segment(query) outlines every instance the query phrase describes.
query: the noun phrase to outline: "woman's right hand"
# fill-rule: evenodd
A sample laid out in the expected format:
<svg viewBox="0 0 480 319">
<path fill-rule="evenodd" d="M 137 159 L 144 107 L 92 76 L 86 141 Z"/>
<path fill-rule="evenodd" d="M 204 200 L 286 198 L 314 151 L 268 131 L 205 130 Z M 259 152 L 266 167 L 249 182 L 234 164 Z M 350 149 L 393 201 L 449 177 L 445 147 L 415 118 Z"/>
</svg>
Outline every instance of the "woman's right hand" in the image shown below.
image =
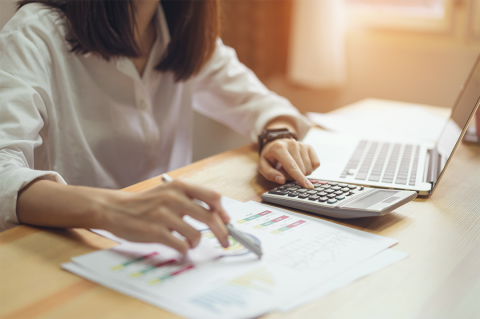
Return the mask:
<svg viewBox="0 0 480 319">
<path fill-rule="evenodd" d="M 206 224 L 216 236 L 223 247 L 229 247 L 228 234 L 225 224 L 230 218 L 221 205 L 221 195 L 217 192 L 210 189 L 174 179 L 171 183 L 160 185 L 139 193 L 114 192 L 104 200 L 99 212 L 104 216 L 103 228 L 122 238 L 136 242 L 155 242 L 164 244 L 184 253 L 189 249 L 197 246 L 201 238 L 201 233 L 183 220 L 183 216 L 188 215 Z M 211 209 L 206 209 L 193 201 L 193 198 L 205 202 Z M 173 230 L 185 237 L 183 241 L 172 234 Z"/>
<path fill-rule="evenodd" d="M 31 183 L 19 193 L 17 204 L 17 215 L 21 223 L 39 226 L 70 228 L 94 228 L 107 230 L 120 237 L 135 242 L 155 242 L 165 244 L 185 254 L 188 249 L 198 246 L 201 236 L 200 232 L 185 222 L 182 217 L 188 215 L 199 221 L 204 222 L 216 236 L 223 247 L 229 246 L 227 229 L 224 224 L 229 221 L 229 217 L 221 205 L 221 195 L 217 192 L 207 188 L 176 180 L 170 183 L 162 184 L 138 193 L 132 193 L 87 187 L 65 185 L 48 180 L 40 179 Z M 204 202 L 209 206 L 209 210 L 195 203 L 193 198 Z M 184 236 L 183 240 L 173 235 L 174 230 Z"/>
</svg>

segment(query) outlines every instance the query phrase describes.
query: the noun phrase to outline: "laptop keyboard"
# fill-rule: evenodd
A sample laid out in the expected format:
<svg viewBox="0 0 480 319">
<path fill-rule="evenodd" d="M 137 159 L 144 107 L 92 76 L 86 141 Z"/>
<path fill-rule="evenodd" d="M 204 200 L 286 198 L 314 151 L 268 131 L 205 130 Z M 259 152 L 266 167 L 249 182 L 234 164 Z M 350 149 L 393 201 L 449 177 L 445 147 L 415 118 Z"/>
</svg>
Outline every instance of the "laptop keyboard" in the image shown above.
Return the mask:
<svg viewBox="0 0 480 319">
<path fill-rule="evenodd" d="M 405 145 L 401 156 L 402 144 L 397 144 L 383 143 L 376 158 L 375 157 L 380 144 L 379 142 L 372 142 L 362 162 L 362 157 L 368 144 L 367 140 L 361 140 L 357 146 L 352 156 L 348 162 L 340 177 L 344 179 L 348 175 L 355 175 L 355 179 L 360 181 L 365 180 L 376 182 L 391 183 L 395 182 L 396 184 L 405 185 L 415 186 L 419 159 L 419 154 L 420 146 Z M 391 147 L 392 150 L 388 158 L 388 152 Z M 414 156 L 412 163 L 412 155 Z M 355 170 L 359 167 L 358 171 Z"/>
</svg>

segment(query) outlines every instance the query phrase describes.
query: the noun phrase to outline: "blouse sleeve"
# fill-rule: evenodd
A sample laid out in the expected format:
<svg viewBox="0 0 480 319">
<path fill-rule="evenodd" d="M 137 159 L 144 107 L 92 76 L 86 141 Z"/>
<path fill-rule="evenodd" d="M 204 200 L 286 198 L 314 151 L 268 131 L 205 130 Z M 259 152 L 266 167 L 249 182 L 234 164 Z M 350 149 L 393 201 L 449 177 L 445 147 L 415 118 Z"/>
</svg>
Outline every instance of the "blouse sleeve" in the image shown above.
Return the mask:
<svg viewBox="0 0 480 319">
<path fill-rule="evenodd" d="M 300 114 L 296 108 L 286 99 L 267 89 L 259 80 L 254 73 L 239 61 L 234 50 L 225 46 L 219 38 L 213 55 L 194 80 L 193 89 L 194 108 L 199 112 L 232 128 L 241 134 L 250 136 L 255 143 L 258 136 L 269 121 L 280 116 L 289 116 L 295 119 L 300 139 L 304 137 L 311 125 L 308 119 Z"/>
<path fill-rule="evenodd" d="M 49 79 L 49 72 L 37 43 L 30 36 L 28 30 L 24 32 L 8 30 L 8 24 L 0 34 L 0 230 L 4 230 L 19 224 L 16 214 L 17 195 L 20 190 L 34 180 L 43 176 L 52 176 L 59 182 L 65 183 L 58 173 L 51 171 L 44 171 L 34 170 L 34 149 L 42 144 L 41 130 L 45 126 L 48 119 L 45 101 L 50 100 Z"/>
</svg>

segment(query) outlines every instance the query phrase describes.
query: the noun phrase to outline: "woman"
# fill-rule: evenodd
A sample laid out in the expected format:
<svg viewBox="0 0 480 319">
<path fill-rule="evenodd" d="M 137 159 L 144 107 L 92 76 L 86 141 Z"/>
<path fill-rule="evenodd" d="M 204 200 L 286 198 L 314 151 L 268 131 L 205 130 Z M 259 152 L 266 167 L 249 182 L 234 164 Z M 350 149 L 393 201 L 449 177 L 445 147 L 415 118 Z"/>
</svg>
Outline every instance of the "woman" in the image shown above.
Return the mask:
<svg viewBox="0 0 480 319">
<path fill-rule="evenodd" d="M 217 0 L 201 1 L 173 1 L 145 0 L 118 1 L 62 0 L 24 0 L 19 3 L 19 10 L 0 34 L 0 228 L 5 229 L 20 223 L 42 226 L 100 228 L 132 241 L 164 243 L 182 252 L 197 245 L 201 235 L 181 218 L 186 214 L 206 223 L 213 231 L 223 246 L 228 247 L 227 232 L 224 223 L 230 219 L 220 204 L 220 195 L 213 190 L 178 181 L 137 194 L 108 190 L 121 188 L 188 164 L 191 156 L 192 108 L 255 139 L 263 129 L 285 128 L 302 138 L 309 127 L 305 119 L 284 99 L 267 90 L 250 71 L 238 61 L 233 50 L 224 46 L 219 39 L 219 4 Z M 320 165 L 311 148 L 291 138 L 273 139 L 262 148 L 258 170 L 267 179 L 281 184 L 291 177 L 306 187 L 313 187 L 305 177 Z M 192 202 L 194 198 L 206 202 L 210 207 L 209 211 Z M 183 241 L 171 234 L 174 230 L 184 236 Z"/>
</svg>

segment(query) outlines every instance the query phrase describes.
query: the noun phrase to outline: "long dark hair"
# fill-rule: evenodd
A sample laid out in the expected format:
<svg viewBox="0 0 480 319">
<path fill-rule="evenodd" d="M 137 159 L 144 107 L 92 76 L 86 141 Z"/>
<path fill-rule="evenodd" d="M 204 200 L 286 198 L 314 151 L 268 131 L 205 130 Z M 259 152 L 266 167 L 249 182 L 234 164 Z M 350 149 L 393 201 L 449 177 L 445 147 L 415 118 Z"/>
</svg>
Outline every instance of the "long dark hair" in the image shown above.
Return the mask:
<svg viewBox="0 0 480 319">
<path fill-rule="evenodd" d="M 61 11 L 65 16 L 69 29 L 67 40 L 71 46 L 71 52 L 85 54 L 90 52 L 98 54 L 107 60 L 113 57 L 125 56 L 134 58 L 141 56 L 134 34 L 136 26 L 134 0 L 126 0 L 20 0 L 18 4 L 18 8 L 33 2 L 41 3 Z M 161 61 L 155 68 L 160 71 L 170 71 L 174 73 L 176 81 L 186 80 L 197 73 L 211 56 L 215 48 L 216 39 L 220 34 L 220 0 L 162 0 L 161 4 L 165 14 L 171 37 L 171 41 Z"/>
</svg>

